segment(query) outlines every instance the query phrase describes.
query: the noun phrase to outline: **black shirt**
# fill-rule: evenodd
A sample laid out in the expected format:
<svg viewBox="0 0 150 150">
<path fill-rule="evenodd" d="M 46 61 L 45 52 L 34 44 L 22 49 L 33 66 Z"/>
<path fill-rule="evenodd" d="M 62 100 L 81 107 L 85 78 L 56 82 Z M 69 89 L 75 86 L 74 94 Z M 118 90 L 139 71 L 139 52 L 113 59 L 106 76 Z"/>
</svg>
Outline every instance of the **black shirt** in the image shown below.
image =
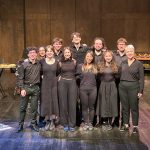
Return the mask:
<svg viewBox="0 0 150 150">
<path fill-rule="evenodd" d="M 120 80 L 123 81 L 131 81 L 129 82 L 139 81 L 140 87 L 140 93 L 142 93 L 144 88 L 144 70 L 143 65 L 140 61 L 136 60 L 129 66 L 128 63 L 128 61 L 126 60 L 122 62 L 120 69 L 121 75 Z"/>
<path fill-rule="evenodd" d="M 90 49 L 86 46 L 83 46 L 82 43 L 77 51 L 76 47 L 73 45 L 71 45 L 70 48 L 71 48 L 73 53 L 73 57 L 77 62 L 77 64 L 81 64 L 84 63 L 85 53 L 86 55 L 87 50 L 88 50 Z"/>
<path fill-rule="evenodd" d="M 114 56 L 116 64 L 119 66 L 121 65 L 122 61 L 123 61 L 127 60 L 127 56 L 125 54 L 121 56 L 117 50 L 115 53 L 114 51 Z"/>
<path fill-rule="evenodd" d="M 67 60 L 63 62 L 61 62 L 61 67 L 60 65 L 61 71 L 61 76 L 62 78 L 71 79 L 75 79 L 76 67 L 76 65 L 74 61 L 72 60 Z"/>
<path fill-rule="evenodd" d="M 23 85 L 28 85 L 33 84 L 31 85 L 38 84 L 40 83 L 40 75 L 41 65 L 37 59 L 36 61 L 33 65 L 32 62 L 29 61 L 29 59 L 26 59 L 21 65 L 19 68 L 18 73 L 19 87 L 23 88 L 25 86 Z"/>
</svg>

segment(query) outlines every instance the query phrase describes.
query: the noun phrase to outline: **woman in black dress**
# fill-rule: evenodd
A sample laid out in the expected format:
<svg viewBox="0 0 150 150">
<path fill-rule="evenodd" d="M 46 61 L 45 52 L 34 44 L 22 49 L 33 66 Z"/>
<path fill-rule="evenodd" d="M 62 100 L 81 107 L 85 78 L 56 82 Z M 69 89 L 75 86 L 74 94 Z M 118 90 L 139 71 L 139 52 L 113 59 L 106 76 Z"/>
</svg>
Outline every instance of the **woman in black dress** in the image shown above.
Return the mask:
<svg viewBox="0 0 150 150">
<path fill-rule="evenodd" d="M 58 68 L 58 62 L 54 57 L 54 51 L 52 46 L 50 45 L 49 44 L 46 48 L 46 58 L 41 60 L 41 64 L 42 68 L 41 73 L 42 71 L 42 77 L 41 94 L 41 116 L 45 117 L 46 121 L 46 124 L 45 129 L 48 130 L 53 130 L 55 126 L 54 125 L 54 120 L 58 118 L 59 114 L 58 102 L 57 91 L 57 74 L 59 69 Z"/>
<path fill-rule="evenodd" d="M 100 74 L 100 78 L 101 82 L 98 94 L 98 100 L 97 105 L 96 114 L 101 116 L 103 118 L 103 122 L 102 129 L 107 130 L 111 130 L 112 128 L 111 124 L 112 124 L 115 117 L 118 116 L 117 98 L 117 90 L 115 82 L 115 79 L 118 72 L 118 68 L 114 60 L 112 51 L 106 50 L 108 51 L 104 52 L 103 57 L 104 57 L 102 62 L 98 64 L 98 70 Z"/>
<path fill-rule="evenodd" d="M 84 123 L 83 130 L 93 130 L 93 121 L 95 112 L 94 108 L 96 100 L 97 94 L 96 77 L 97 73 L 97 69 L 95 65 L 94 64 L 94 52 L 92 51 L 87 51 L 86 56 L 85 54 L 84 64 L 78 66 L 78 72 L 81 83 L 80 81 L 80 88 L 79 93 L 82 106 L 82 112 Z"/>
<path fill-rule="evenodd" d="M 70 48 L 69 47 L 65 47 L 63 51 L 63 53 L 61 61 L 59 63 L 61 69 L 60 69 L 61 71 L 58 83 L 59 104 L 60 112 L 60 124 L 64 127 L 64 131 L 73 131 L 75 130 L 76 118 L 76 111 L 77 93 L 77 88 L 75 76 L 76 70 L 76 62 L 73 58 L 72 60 L 72 52 Z"/>
</svg>

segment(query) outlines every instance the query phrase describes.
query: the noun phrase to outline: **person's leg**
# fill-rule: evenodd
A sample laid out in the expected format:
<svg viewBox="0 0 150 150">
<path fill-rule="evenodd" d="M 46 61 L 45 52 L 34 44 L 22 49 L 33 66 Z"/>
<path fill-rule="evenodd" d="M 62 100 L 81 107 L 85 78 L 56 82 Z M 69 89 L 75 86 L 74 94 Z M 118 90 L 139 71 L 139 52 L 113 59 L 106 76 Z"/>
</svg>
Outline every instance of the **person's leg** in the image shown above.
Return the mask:
<svg viewBox="0 0 150 150">
<path fill-rule="evenodd" d="M 88 123 L 89 119 L 88 112 L 88 94 L 86 90 L 84 89 L 80 89 L 80 98 L 82 106 L 82 112 L 83 118 L 85 123 Z"/>
<path fill-rule="evenodd" d="M 75 127 L 76 123 L 76 110 L 77 96 L 77 87 L 76 82 L 75 80 L 71 80 L 70 82 L 69 80 L 68 91 L 68 105 L 69 103 L 68 107 L 69 111 L 68 118 L 69 116 L 68 120 L 69 118 L 68 122 L 69 120 L 69 125 L 70 129 Z"/>
<path fill-rule="evenodd" d="M 130 110 L 129 102 L 128 95 L 128 86 L 126 86 L 126 82 L 124 85 L 124 83 L 120 83 L 119 88 L 119 94 L 122 107 L 123 120 L 123 124 L 127 126 L 128 125 L 129 125 Z"/>
<path fill-rule="evenodd" d="M 58 82 L 58 90 L 59 102 L 60 116 L 60 124 L 65 127 L 66 126 L 68 126 L 68 107 L 67 98 L 68 100 L 67 96 L 68 90 L 67 85 L 67 81 L 66 81 L 62 79 Z"/>
</svg>

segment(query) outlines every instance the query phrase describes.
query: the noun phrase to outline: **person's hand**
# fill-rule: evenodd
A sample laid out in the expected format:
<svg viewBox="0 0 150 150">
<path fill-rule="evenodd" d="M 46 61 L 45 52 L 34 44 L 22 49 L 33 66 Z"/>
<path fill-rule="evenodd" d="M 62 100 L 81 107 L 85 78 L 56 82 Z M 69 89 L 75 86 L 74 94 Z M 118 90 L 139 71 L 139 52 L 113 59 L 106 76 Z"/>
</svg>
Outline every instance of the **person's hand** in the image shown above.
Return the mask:
<svg viewBox="0 0 150 150">
<path fill-rule="evenodd" d="M 138 98 L 141 98 L 143 94 L 142 93 L 138 93 Z"/>
<path fill-rule="evenodd" d="M 21 96 L 24 97 L 26 96 L 26 91 L 25 90 L 21 90 Z"/>
</svg>

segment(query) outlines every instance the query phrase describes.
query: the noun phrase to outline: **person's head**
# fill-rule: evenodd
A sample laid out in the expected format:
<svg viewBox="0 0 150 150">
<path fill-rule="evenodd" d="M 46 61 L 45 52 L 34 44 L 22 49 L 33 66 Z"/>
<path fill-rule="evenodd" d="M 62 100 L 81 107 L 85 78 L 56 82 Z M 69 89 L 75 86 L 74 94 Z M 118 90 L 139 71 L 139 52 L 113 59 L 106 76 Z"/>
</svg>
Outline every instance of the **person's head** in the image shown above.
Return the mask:
<svg viewBox="0 0 150 150">
<path fill-rule="evenodd" d="M 49 45 L 47 46 L 46 47 L 46 58 L 53 58 L 54 56 L 54 50 L 53 46 Z"/>
<path fill-rule="evenodd" d="M 25 50 L 27 50 L 27 55 L 30 61 L 32 61 L 36 60 L 37 56 L 37 51 L 39 50 L 35 47 L 29 47 Z"/>
<path fill-rule="evenodd" d="M 118 68 L 116 64 L 114 59 L 113 52 L 111 50 L 107 50 L 107 51 L 103 53 L 103 60 L 102 58 L 103 62 L 102 60 L 98 65 L 98 69 L 100 73 L 103 73 L 107 66 L 111 67 L 111 68 L 113 72 L 113 73 L 117 73 L 118 72 Z"/>
<path fill-rule="evenodd" d="M 72 51 L 70 47 L 64 47 L 63 51 L 62 60 L 64 61 L 65 60 L 72 59 Z"/>
<path fill-rule="evenodd" d="M 76 32 L 75 32 L 71 34 L 71 37 L 72 43 L 76 44 L 80 44 L 81 40 L 81 36 L 80 33 Z"/>
<path fill-rule="evenodd" d="M 113 52 L 109 50 L 107 50 L 107 51 L 103 53 L 104 61 L 108 63 L 110 63 L 112 61 L 113 57 Z"/>
<path fill-rule="evenodd" d="M 40 58 L 44 58 L 46 53 L 44 52 L 46 51 L 44 46 L 40 46 L 42 47 L 39 47 L 38 51 L 38 55 Z"/>
<path fill-rule="evenodd" d="M 52 42 L 52 46 L 53 46 L 55 51 L 60 51 L 62 47 L 63 41 L 61 38 L 57 38 L 57 37 L 53 39 Z"/>
<path fill-rule="evenodd" d="M 85 64 L 90 64 L 94 62 L 94 52 L 90 50 L 88 51 L 87 51 L 85 56 L 84 63 Z"/>
<path fill-rule="evenodd" d="M 129 45 L 127 45 L 125 49 L 125 52 L 128 59 L 130 59 L 134 58 L 135 54 L 135 49 L 133 45 L 131 44 Z"/>
<path fill-rule="evenodd" d="M 94 42 L 93 46 L 95 50 L 99 51 L 104 48 L 106 47 L 106 46 L 104 38 L 98 37 L 97 36 L 94 40 Z"/>
<path fill-rule="evenodd" d="M 119 51 L 123 53 L 125 50 L 125 48 L 127 44 L 127 40 L 124 38 L 119 38 L 117 41 L 117 47 Z"/>
</svg>

